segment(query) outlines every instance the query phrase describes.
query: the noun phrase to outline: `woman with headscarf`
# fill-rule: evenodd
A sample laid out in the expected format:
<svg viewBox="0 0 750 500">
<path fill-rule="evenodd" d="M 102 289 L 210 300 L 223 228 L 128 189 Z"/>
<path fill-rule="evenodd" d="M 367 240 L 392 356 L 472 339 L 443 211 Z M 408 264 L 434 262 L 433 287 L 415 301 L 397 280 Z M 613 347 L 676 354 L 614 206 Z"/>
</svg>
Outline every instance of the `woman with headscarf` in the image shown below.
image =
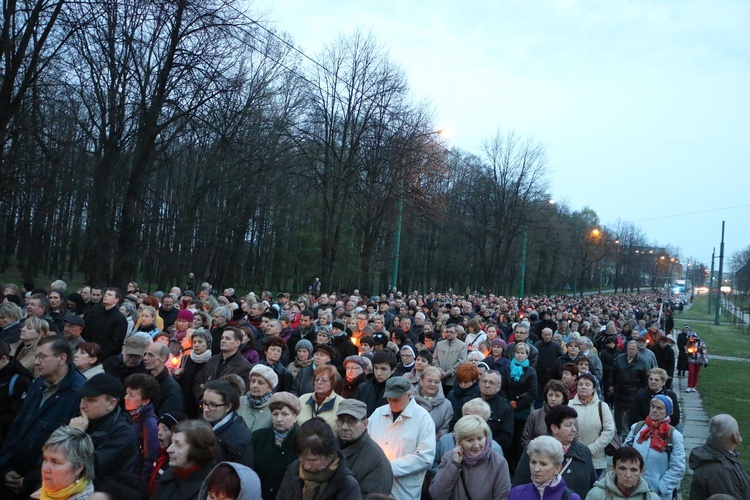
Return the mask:
<svg viewBox="0 0 750 500">
<path fill-rule="evenodd" d="M 682 434 L 670 424 L 670 418 L 673 408 L 672 400 L 667 395 L 657 395 L 652 398 L 649 415 L 644 421 L 634 424 L 624 442 L 624 446 L 632 446 L 642 454 L 644 461 L 644 477 L 652 490 L 658 494 L 663 500 L 668 500 L 672 498 L 674 490 L 679 487 L 685 472 L 686 460 L 683 438 Z"/>
</svg>

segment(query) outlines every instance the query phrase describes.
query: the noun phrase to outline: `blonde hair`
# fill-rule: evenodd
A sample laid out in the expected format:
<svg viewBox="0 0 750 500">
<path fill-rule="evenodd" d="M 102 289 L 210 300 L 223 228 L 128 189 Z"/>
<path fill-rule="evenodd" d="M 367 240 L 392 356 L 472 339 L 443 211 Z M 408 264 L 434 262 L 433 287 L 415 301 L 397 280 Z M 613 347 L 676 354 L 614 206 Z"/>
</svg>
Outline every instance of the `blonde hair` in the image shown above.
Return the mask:
<svg viewBox="0 0 750 500">
<path fill-rule="evenodd" d="M 483 433 L 486 438 L 491 438 L 491 431 L 488 425 L 484 419 L 477 415 L 467 415 L 460 418 L 457 422 L 454 428 L 454 433 L 457 445 L 466 438 L 482 433 Z"/>
</svg>

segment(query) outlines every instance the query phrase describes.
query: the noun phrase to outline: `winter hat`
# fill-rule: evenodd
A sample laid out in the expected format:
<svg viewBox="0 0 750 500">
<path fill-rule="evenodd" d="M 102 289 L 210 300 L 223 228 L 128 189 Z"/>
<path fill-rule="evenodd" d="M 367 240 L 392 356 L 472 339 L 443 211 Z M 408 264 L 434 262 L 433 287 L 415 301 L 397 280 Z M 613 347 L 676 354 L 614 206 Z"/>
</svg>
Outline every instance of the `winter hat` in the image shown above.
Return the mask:
<svg viewBox="0 0 750 500">
<path fill-rule="evenodd" d="M 295 351 L 299 350 L 300 349 L 307 349 L 310 354 L 312 354 L 313 346 L 311 342 L 306 339 L 302 339 L 296 343 Z"/>
<path fill-rule="evenodd" d="M 277 386 L 278 382 L 278 376 L 273 369 L 265 365 L 259 364 L 255 364 L 250 373 L 250 378 L 253 375 L 258 375 L 264 378 L 273 389 Z"/>
<path fill-rule="evenodd" d="M 664 403 L 667 413 L 668 416 L 672 414 L 673 408 L 673 403 L 670 397 L 669 397 L 665 395 L 660 394 L 653 396 L 652 400 L 654 399 L 658 399 Z"/>
<path fill-rule="evenodd" d="M 177 316 L 177 320 L 185 320 L 191 323 L 192 323 L 194 316 L 192 312 L 186 309 L 182 309 L 184 310 L 180 310 Z"/>
<path fill-rule="evenodd" d="M 491 343 L 491 346 L 499 346 L 504 350 L 506 349 L 507 345 L 507 344 L 503 339 L 499 338 L 495 338 Z"/>
</svg>

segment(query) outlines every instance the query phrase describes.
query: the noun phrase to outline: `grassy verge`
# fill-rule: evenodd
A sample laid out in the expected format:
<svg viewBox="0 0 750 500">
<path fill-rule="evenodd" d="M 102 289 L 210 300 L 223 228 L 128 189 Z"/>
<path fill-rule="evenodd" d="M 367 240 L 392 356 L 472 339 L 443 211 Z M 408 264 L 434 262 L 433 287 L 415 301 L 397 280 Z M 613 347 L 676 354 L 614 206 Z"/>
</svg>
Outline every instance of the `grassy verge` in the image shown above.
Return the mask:
<svg viewBox="0 0 750 500">
<path fill-rule="evenodd" d="M 745 334 L 729 322 L 722 320 L 719 326 L 713 324 L 715 314 L 708 315 L 707 310 L 707 296 L 700 296 L 695 298 L 694 304 L 690 310 L 675 316 L 675 329 L 680 332 L 684 324 L 690 324 L 692 330 L 696 332 L 706 344 L 710 356 L 712 355 L 731 356 L 745 358 L 750 358 L 750 335 Z M 696 321 L 711 321 L 705 323 Z"/>
</svg>

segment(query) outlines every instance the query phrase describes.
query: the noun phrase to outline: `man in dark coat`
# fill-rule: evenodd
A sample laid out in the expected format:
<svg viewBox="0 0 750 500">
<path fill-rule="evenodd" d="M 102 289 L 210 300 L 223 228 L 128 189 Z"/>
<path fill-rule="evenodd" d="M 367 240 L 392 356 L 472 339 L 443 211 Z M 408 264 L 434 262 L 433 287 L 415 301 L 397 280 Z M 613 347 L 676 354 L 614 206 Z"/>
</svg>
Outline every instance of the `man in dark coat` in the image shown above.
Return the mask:
<svg viewBox="0 0 750 500">
<path fill-rule="evenodd" d="M 388 404 L 383 395 L 385 391 L 386 382 L 392 376 L 396 366 L 396 362 L 395 355 L 391 352 L 386 350 L 376 351 L 373 360 L 373 378 L 359 385 L 355 391 L 354 398 L 365 403 L 367 407 L 367 414 L 368 418 L 378 407 Z"/>
<path fill-rule="evenodd" d="M 210 358 L 206 363 L 204 370 L 196 377 L 193 388 L 194 393 L 197 401 L 201 401 L 203 394 L 205 383 L 215 379 L 219 379 L 222 375 L 229 374 L 235 374 L 240 376 L 244 380 L 248 379 L 252 366 L 249 361 L 243 357 L 239 351 L 242 341 L 242 332 L 232 326 L 224 331 L 220 343 L 220 353 Z"/>
<path fill-rule="evenodd" d="M 144 365 L 148 373 L 155 377 L 159 385 L 159 397 L 158 401 L 153 401 L 155 414 L 160 417 L 165 414 L 171 412 L 184 413 L 184 400 L 181 389 L 178 382 L 172 377 L 166 367 L 166 363 L 170 356 L 170 352 L 168 347 L 162 343 L 157 342 L 149 345 L 146 349 L 143 359 Z"/>
<path fill-rule="evenodd" d="M 694 448 L 691 452 L 688 463 L 693 472 L 689 500 L 702 500 L 718 494 L 728 495 L 734 498 L 744 500 L 750 500 L 750 478 L 744 469 L 735 450 L 742 440 L 737 421 L 731 416 L 727 414 L 720 414 L 713 417 L 709 422 L 709 437 L 704 445 Z"/>
<path fill-rule="evenodd" d="M 337 422 L 336 429 L 340 448 L 345 457 L 349 468 L 359 484 L 362 495 L 375 494 L 390 495 L 393 483 L 393 474 L 390 462 L 380 447 L 369 435 L 367 431 L 368 420 L 366 415 L 367 409 L 366 404 L 355 399 L 349 399 L 341 402 L 337 411 Z"/>
<path fill-rule="evenodd" d="M 538 353 L 536 370 L 537 374 L 537 400 L 534 405 L 539 408 L 543 405 L 545 397 L 544 390 L 545 385 L 553 378 L 553 370 L 557 359 L 564 354 L 559 344 L 552 341 L 553 335 L 553 331 L 547 327 L 541 330 L 541 340 L 535 343 L 534 347 L 537 349 Z"/>
<path fill-rule="evenodd" d="M 102 299 L 103 308 L 94 308 L 87 316 L 85 320 L 85 327 L 82 335 L 87 341 L 97 343 L 102 349 L 102 361 L 120 354 L 127 331 L 128 326 L 126 317 L 119 311 L 118 305 L 122 295 L 120 290 L 116 288 L 107 288 Z"/>
<path fill-rule="evenodd" d="M 15 418 L 0 452 L 0 477 L 4 483 L 4 487 L 20 494 L 29 494 L 35 491 L 41 484 L 40 462 L 43 445 L 54 430 L 63 425 L 67 425 L 72 417 L 79 411 L 80 394 L 77 389 L 84 385 L 85 379 L 72 363 L 73 357 L 68 341 L 62 335 L 43 338 L 38 345 L 35 363 L 39 376 L 28 391 L 21 410 Z"/>
<path fill-rule="evenodd" d="M 101 373 L 91 378 L 79 390 L 82 397 L 80 404 L 80 416 L 73 418 L 69 425 L 85 431 L 91 438 L 94 445 L 95 479 L 100 480 L 104 478 L 117 476 L 122 472 L 130 472 L 134 464 L 138 449 L 132 433 L 130 417 L 118 404 L 124 396 L 123 386 L 117 378 L 107 373 Z"/>
<path fill-rule="evenodd" d="M 142 337 L 132 336 L 126 339 L 122 349 L 122 353 L 118 356 L 109 358 L 103 362 L 104 371 L 118 378 L 123 385 L 127 377 L 132 374 L 146 372 L 143 358 L 149 341 Z"/>
<path fill-rule="evenodd" d="M 627 352 L 619 355 L 613 368 L 613 384 L 608 389 L 609 393 L 614 395 L 615 409 L 615 422 L 618 434 L 628 433 L 629 428 L 629 412 L 632 407 L 635 394 L 640 390 L 648 386 L 648 368 L 638 353 L 638 347 L 636 341 L 628 341 L 627 346 Z"/>
<path fill-rule="evenodd" d="M 19 306 L 11 302 L 0 303 L 0 340 L 7 342 L 9 346 L 20 341 L 20 332 L 22 328 L 21 322 L 23 311 Z"/>
<path fill-rule="evenodd" d="M 299 326 L 293 331 L 287 342 L 287 346 L 290 352 L 296 352 L 296 345 L 300 340 L 305 339 L 315 345 L 317 339 L 316 336 L 317 334 L 314 322 L 314 316 L 311 310 L 306 309 L 301 313 Z"/>
<path fill-rule="evenodd" d="M 513 439 L 514 425 L 514 412 L 511 406 L 503 397 L 501 392 L 502 386 L 502 378 L 500 373 L 496 371 L 488 371 L 481 376 L 479 385 L 481 398 L 489 404 L 491 412 L 490 417 L 487 423 L 491 430 L 493 439 L 502 447 L 504 456 L 511 456 L 511 447 Z M 454 420 L 456 421 L 461 418 L 461 414 L 458 415 L 454 414 Z"/>
</svg>

